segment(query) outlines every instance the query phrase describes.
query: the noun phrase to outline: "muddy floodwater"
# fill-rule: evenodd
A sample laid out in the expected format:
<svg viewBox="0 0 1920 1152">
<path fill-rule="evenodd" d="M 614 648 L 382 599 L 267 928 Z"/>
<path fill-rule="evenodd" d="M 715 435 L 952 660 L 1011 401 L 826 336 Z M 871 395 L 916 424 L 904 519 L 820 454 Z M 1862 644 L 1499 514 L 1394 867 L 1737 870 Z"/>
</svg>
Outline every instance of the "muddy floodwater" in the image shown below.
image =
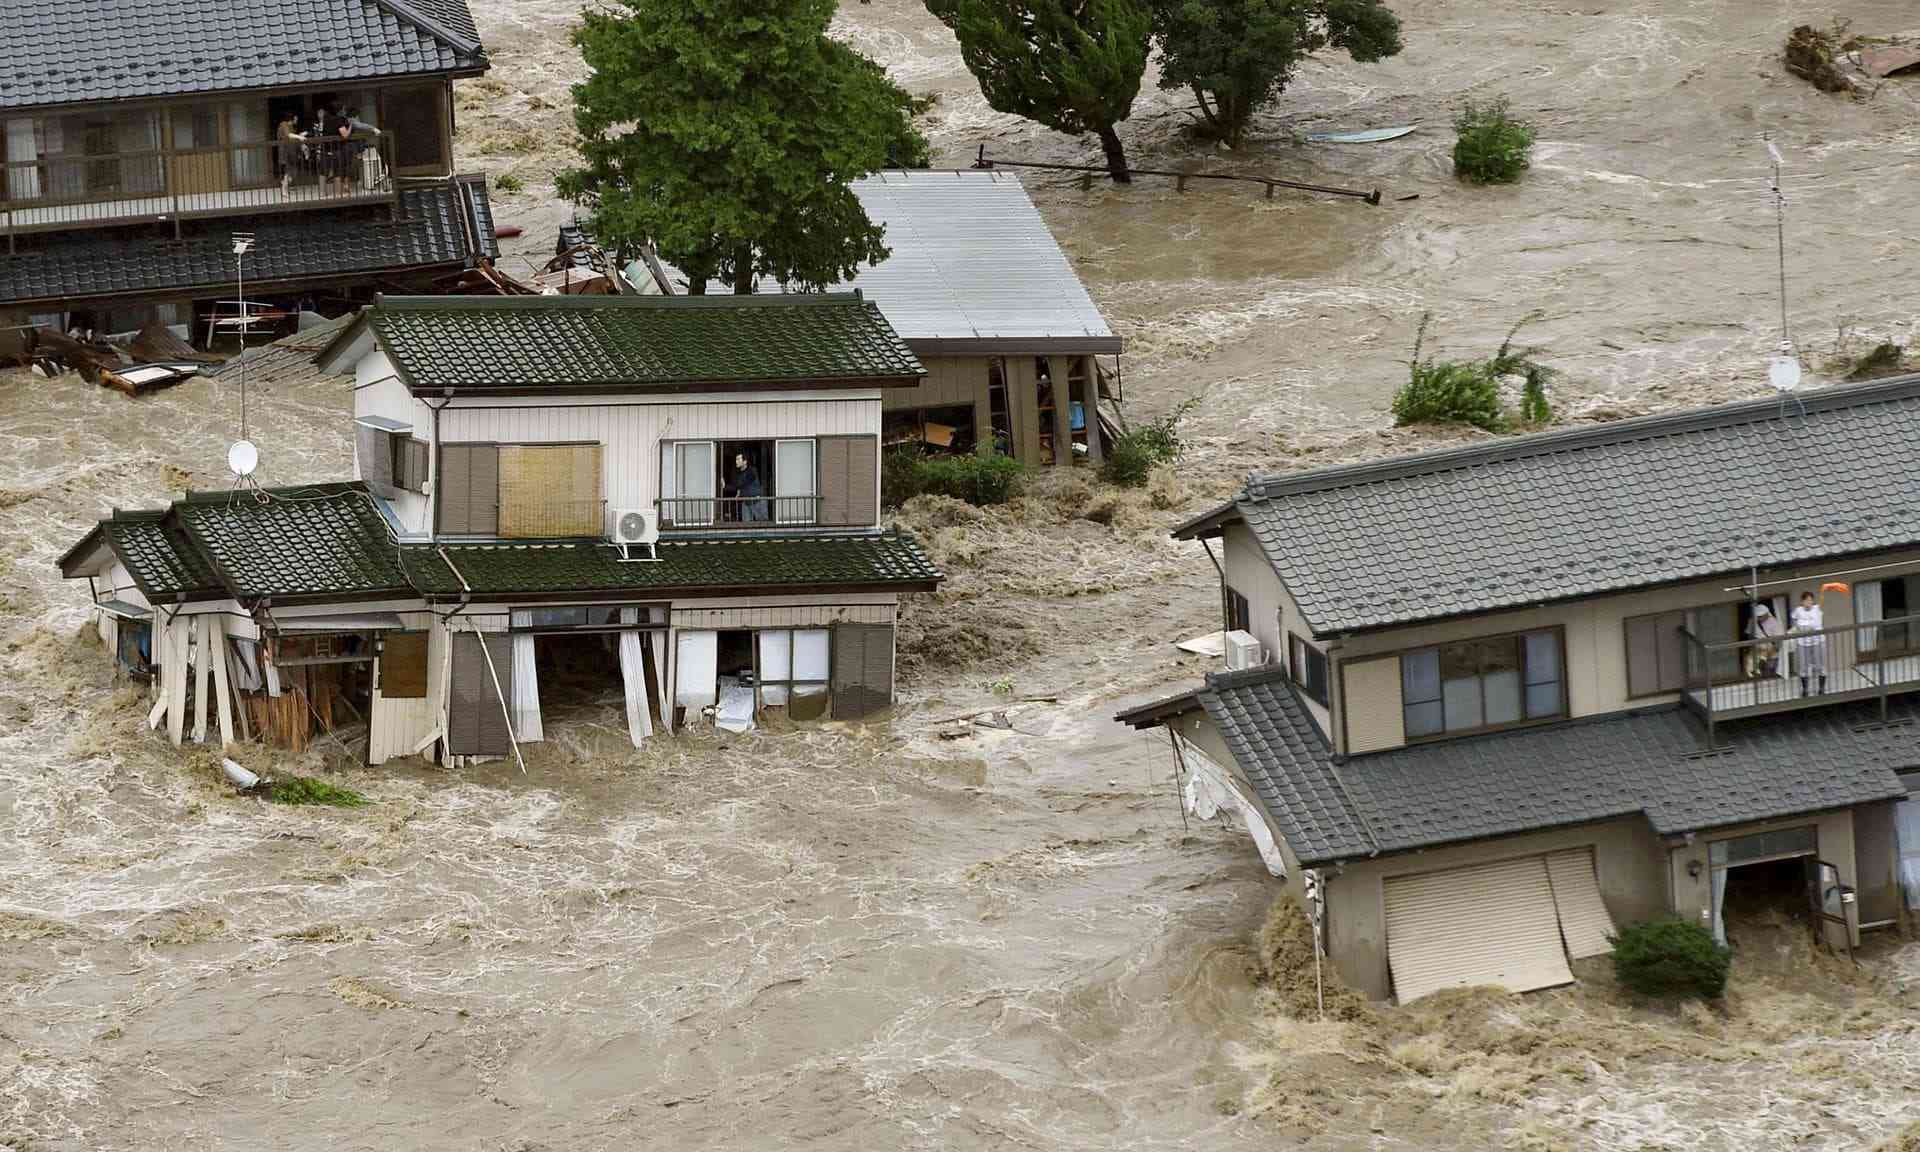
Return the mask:
<svg viewBox="0 0 1920 1152">
<path fill-rule="evenodd" d="M 1026 184 L 1129 350 L 1121 367 L 1130 413 L 1153 416 L 1198 395 L 1179 472 L 1124 498 L 1053 478 L 1011 510 L 914 509 L 906 517 L 950 572 L 946 590 L 908 610 L 905 697 L 892 722 L 625 744 L 617 699 L 558 704 L 527 767 L 357 769 L 322 741 L 296 766 L 249 751 L 258 768 L 332 774 L 375 801 L 356 811 L 278 807 L 230 795 L 206 752 L 177 754 L 144 728 L 143 705 L 82 630 L 87 590 L 60 582 L 53 561 L 104 510 L 225 484 L 224 447 L 237 431 L 239 384 L 229 374 L 135 401 L 67 379 L 0 376 L 0 1147 L 67 1150 L 176 1148 L 1669 1149 L 1865 1149 L 1920 1120 L 1920 954 L 1882 941 L 1859 970 L 1809 953 L 1796 933 L 1741 966 L 1726 1006 L 1672 1014 L 1630 1004 L 1596 971 L 1578 987 L 1520 999 L 1479 995 L 1322 1021 L 1288 1010 L 1286 950 L 1261 932 L 1276 890 L 1242 834 L 1180 819 L 1163 743 L 1111 724 L 1114 710 L 1200 673 L 1168 641 L 1216 626 L 1215 581 L 1205 556 L 1164 536 L 1251 468 L 1356 458 L 1444 440 L 1389 428 L 1385 409 L 1423 311 L 1443 351 L 1485 352 L 1529 312 L 1565 419 L 1592 419 L 1757 394 L 1781 324 L 1764 133 L 1786 157 L 1789 328 L 1816 381 L 1874 342 L 1912 343 L 1920 320 L 1920 79 L 1890 82 L 1868 100 L 1825 95 L 1784 74 L 1776 50 L 1792 23 L 1846 15 L 1856 31 L 1920 34 L 1920 10 L 1887 0 L 1819 11 L 1747 0 L 1402 2 L 1407 52 L 1379 66 L 1312 63 L 1237 155 L 1188 142 L 1183 99 L 1148 86 L 1123 133 L 1140 165 L 1258 173 L 1383 190 L 1380 206 L 1214 185 L 1113 187 L 1036 174 Z M 524 186 L 494 199 L 500 220 L 527 227 L 508 260 L 548 251 L 568 208 L 551 200 L 551 171 L 565 162 L 572 2 L 477 0 L 495 71 L 459 87 L 461 163 Z M 908 0 L 847 5 L 836 29 L 934 102 L 926 123 L 941 159 L 1093 160 L 1098 149 L 990 111 L 945 31 Z M 249 383 L 249 411 L 269 484 L 336 476 L 350 466 L 347 388 L 295 372 Z M 1540 128 L 1532 172 L 1512 189 L 1470 189 L 1450 177 L 1448 120 L 1460 97 L 1501 93 Z M 1307 132 L 1406 124 L 1419 129 L 1383 145 L 1313 145 Z M 949 717 L 1002 707 L 1012 728 L 951 735 Z"/>
</svg>

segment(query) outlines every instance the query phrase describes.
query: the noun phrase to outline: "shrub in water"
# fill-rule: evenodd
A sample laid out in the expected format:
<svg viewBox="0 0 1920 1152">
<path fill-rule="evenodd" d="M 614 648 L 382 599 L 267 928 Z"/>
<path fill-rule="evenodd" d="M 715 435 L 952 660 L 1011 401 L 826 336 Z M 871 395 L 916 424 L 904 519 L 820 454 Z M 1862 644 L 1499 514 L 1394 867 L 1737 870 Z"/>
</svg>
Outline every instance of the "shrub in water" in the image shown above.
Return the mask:
<svg viewBox="0 0 1920 1152">
<path fill-rule="evenodd" d="M 351 789 L 308 777 L 292 777 L 284 780 L 271 783 L 267 790 L 267 798 L 273 802 L 292 805 L 320 805 L 351 808 L 366 806 L 371 802 L 367 797 Z"/>
<path fill-rule="evenodd" d="M 1613 965 L 1619 984 L 1647 996 L 1717 998 L 1725 991 L 1731 955 L 1726 947 L 1715 942 L 1710 932 L 1696 923 L 1672 918 L 1629 924 L 1614 937 Z"/>
<path fill-rule="evenodd" d="M 918 471 L 918 466 L 923 457 L 922 449 L 912 444 L 901 444 L 888 447 L 882 456 L 881 489 L 882 504 L 889 508 L 898 508 L 920 493 Z"/>
<path fill-rule="evenodd" d="M 1467 102 L 1454 120 L 1457 134 L 1454 156 L 1456 175 L 1477 184 L 1515 182 L 1530 165 L 1530 152 L 1534 139 L 1534 130 L 1530 125 L 1511 116 L 1507 98 L 1501 97 L 1487 104 Z"/>
<path fill-rule="evenodd" d="M 1108 450 L 1101 469 L 1101 476 L 1106 482 L 1120 487 L 1133 488 L 1144 487 L 1155 466 L 1176 460 L 1185 449 L 1178 431 L 1179 423 L 1198 402 L 1198 398 L 1189 398 L 1168 415 L 1122 433 Z"/>
<path fill-rule="evenodd" d="M 979 506 L 1004 504 L 1020 491 L 1025 469 L 1018 461 L 1004 455 L 924 455 L 916 445 L 900 445 L 888 450 L 883 460 L 882 499 L 888 507 L 898 507 L 916 495 L 944 495 Z"/>
<path fill-rule="evenodd" d="M 1534 347 L 1515 347 L 1513 339 L 1534 314 L 1517 321 L 1493 356 L 1479 360 L 1438 360 L 1421 356 L 1431 316 L 1421 318 L 1410 362 L 1408 383 L 1397 392 L 1391 406 L 1397 425 L 1465 423 L 1488 431 L 1504 431 L 1513 423 L 1500 401 L 1499 380 L 1509 376 L 1523 376 L 1518 422 L 1536 426 L 1549 422 L 1552 414 L 1546 388 L 1557 373 L 1533 358 L 1542 350 Z"/>
</svg>

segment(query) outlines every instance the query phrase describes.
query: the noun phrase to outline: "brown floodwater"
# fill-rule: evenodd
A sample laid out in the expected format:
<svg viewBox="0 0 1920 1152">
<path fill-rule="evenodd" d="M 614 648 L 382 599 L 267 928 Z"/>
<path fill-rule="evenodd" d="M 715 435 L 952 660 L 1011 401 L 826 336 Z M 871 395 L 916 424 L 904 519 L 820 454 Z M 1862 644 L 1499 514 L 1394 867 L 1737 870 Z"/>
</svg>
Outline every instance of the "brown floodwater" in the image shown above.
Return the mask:
<svg viewBox="0 0 1920 1152">
<path fill-rule="evenodd" d="M 1407 54 L 1377 66 L 1311 63 L 1239 155 L 1187 142 L 1182 98 L 1148 86 L 1124 132 L 1137 162 L 1382 188 L 1382 205 L 1148 179 L 1124 189 L 1032 174 L 1026 184 L 1129 349 L 1123 363 L 1130 410 L 1151 415 L 1198 395 L 1178 485 L 1114 502 L 1061 483 L 985 521 L 916 514 L 953 578 L 940 598 L 913 606 L 911 679 L 894 723 L 623 745 L 616 701 L 582 705 L 518 771 L 346 768 L 321 745 L 282 770 L 333 771 L 376 802 L 356 812 L 273 807 L 227 794 L 205 753 L 182 757 L 144 730 L 141 704 L 80 635 L 86 590 L 61 583 L 52 563 L 96 515 L 221 483 L 239 401 L 233 381 L 197 381 L 138 402 L 67 380 L 0 379 L 0 995 L 0 1146 L 27 1148 L 1320 1148 L 1859 1149 L 1920 1118 L 1916 953 L 1886 949 L 1862 977 L 1813 964 L 1754 972 L 1722 1016 L 1654 1014 L 1588 990 L 1390 1018 L 1381 1032 L 1283 1019 L 1258 984 L 1257 934 L 1275 890 L 1241 834 L 1179 818 L 1162 743 L 1111 724 L 1113 710 L 1199 672 L 1166 642 L 1213 626 L 1213 571 L 1163 532 L 1256 464 L 1352 458 L 1436 441 L 1386 429 L 1385 408 L 1423 311 L 1444 353 L 1489 350 L 1520 317 L 1563 375 L 1556 401 L 1574 417 L 1614 415 L 1756 393 L 1780 333 L 1764 132 L 1787 157 L 1790 326 L 1817 377 L 1839 351 L 1913 338 L 1920 313 L 1919 81 L 1891 82 L 1868 101 L 1823 95 L 1784 74 L 1774 57 L 1797 6 L 1724 0 L 1556 5 L 1405 0 Z M 507 263 L 547 251 L 568 208 L 551 200 L 551 170 L 565 162 L 572 0 L 478 0 L 495 72 L 460 87 L 462 163 L 526 185 L 496 198 L 501 220 L 527 226 Z M 945 31 L 909 0 L 846 6 L 836 28 L 935 104 L 927 122 L 940 156 L 1092 160 L 1098 149 L 988 110 Z M 344 387 L 306 379 L 254 380 L 249 399 L 268 483 L 336 476 L 350 463 Z M 1468 189 L 1450 177 L 1448 121 L 1459 98 L 1502 92 L 1541 129 L 1532 172 L 1514 189 Z M 1920 32 L 1912 4 L 1877 0 L 1846 9 L 1857 31 Z M 1364 147 L 1305 144 L 1306 132 L 1416 123 L 1412 136 Z M 1004 706 L 1014 727 L 943 739 L 945 717 Z"/>
</svg>

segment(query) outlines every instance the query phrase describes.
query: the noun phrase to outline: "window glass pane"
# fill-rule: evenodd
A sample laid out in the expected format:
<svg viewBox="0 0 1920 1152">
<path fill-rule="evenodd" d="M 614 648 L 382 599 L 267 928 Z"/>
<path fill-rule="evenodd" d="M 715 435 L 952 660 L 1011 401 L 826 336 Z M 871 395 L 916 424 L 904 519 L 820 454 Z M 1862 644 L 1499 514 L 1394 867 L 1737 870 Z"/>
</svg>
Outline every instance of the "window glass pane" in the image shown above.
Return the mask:
<svg viewBox="0 0 1920 1152">
<path fill-rule="evenodd" d="M 793 632 L 792 676 L 798 681 L 825 681 L 829 680 L 830 654 L 830 632 L 826 629 L 804 629 Z"/>
<path fill-rule="evenodd" d="M 1481 681 L 1477 676 L 1443 680 L 1442 689 L 1446 729 L 1451 731 L 1481 727 L 1483 720 Z"/>
<path fill-rule="evenodd" d="M 1309 648 L 1306 665 L 1307 669 L 1309 695 L 1324 704 L 1328 699 L 1328 660 L 1325 654 Z"/>
<path fill-rule="evenodd" d="M 1435 735 L 1444 731 L 1443 705 L 1436 700 L 1431 702 L 1409 704 L 1404 708 L 1406 734 L 1409 738 Z"/>
<path fill-rule="evenodd" d="M 1559 715 L 1562 711 L 1560 686 L 1558 682 L 1541 684 L 1531 684 L 1526 687 L 1526 714 L 1528 719 L 1538 719 Z"/>
<path fill-rule="evenodd" d="M 1482 679 L 1485 710 L 1484 724 L 1491 725 L 1515 723 L 1521 719 L 1521 693 L 1520 674 L 1517 668 L 1488 672 Z"/>
<path fill-rule="evenodd" d="M 1527 634 L 1524 638 L 1525 652 L 1526 683 L 1533 685 L 1558 681 L 1560 677 L 1560 634 L 1556 631 L 1542 631 Z"/>
<path fill-rule="evenodd" d="M 780 440 L 775 445 L 775 459 L 773 487 L 776 496 L 814 496 L 815 467 L 814 462 L 814 441 L 810 439 Z"/>
<path fill-rule="evenodd" d="M 1405 653 L 1401 658 L 1403 702 L 1408 705 L 1438 701 L 1440 697 L 1439 655 L 1437 648 Z"/>
</svg>

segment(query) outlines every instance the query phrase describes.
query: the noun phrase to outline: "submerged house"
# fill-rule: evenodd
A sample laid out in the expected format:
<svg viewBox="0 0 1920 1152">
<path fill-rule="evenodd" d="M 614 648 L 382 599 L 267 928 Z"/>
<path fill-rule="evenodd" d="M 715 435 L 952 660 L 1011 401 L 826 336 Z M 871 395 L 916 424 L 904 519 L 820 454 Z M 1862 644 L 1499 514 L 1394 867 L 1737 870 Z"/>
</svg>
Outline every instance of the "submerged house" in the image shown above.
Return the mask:
<svg viewBox="0 0 1920 1152">
<path fill-rule="evenodd" d="M 868 717 L 893 701 L 896 608 L 903 594 L 934 589 L 941 576 L 914 541 L 880 526 L 878 445 L 883 388 L 916 386 L 924 370 L 871 302 L 846 294 L 799 297 L 644 297 L 382 298 L 342 329 L 315 359 L 353 389 L 356 475 L 350 483 L 192 494 L 161 511 L 113 513 L 66 553 L 64 574 L 88 579 L 108 643 L 128 671 L 156 679 L 155 725 L 245 739 L 247 725 L 294 745 L 357 719 L 365 725 L 367 763 L 408 755 L 503 756 L 543 736 L 543 703 L 561 692 L 624 693 L 632 742 L 683 724 L 714 722 L 737 731 L 770 711 L 798 720 Z"/>
<path fill-rule="evenodd" d="M 1090 297 L 1017 177 L 1005 171 L 885 170 L 850 185 L 870 219 L 884 227 L 889 256 L 838 288 L 859 289 L 876 303 L 928 372 L 918 389 L 890 391 L 885 401 L 885 444 L 917 443 L 934 452 L 998 451 L 1033 466 L 1101 461 L 1114 432 L 1101 418 L 1100 400 L 1119 401 L 1117 374 L 1109 375 L 1100 358 L 1118 356 L 1123 347 Z M 658 288 L 669 293 L 685 289 L 663 268 Z M 769 280 L 760 290 L 778 292 L 782 286 Z"/>
<path fill-rule="evenodd" d="M 1223 621 L 1253 658 L 1175 696 L 1128 710 L 1119 718 L 1138 728 L 1166 728 L 1184 776 L 1246 811 L 1297 896 L 1318 887 L 1327 957 L 1349 984 L 1373 996 L 1410 1000 L 1444 987 L 1495 983 L 1519 991 L 1571 981 L 1569 960 L 1607 952 L 1616 926 L 1673 913 L 1740 945 L 1740 915 L 1773 908 L 1801 918 L 1832 947 L 1856 945 L 1862 930 L 1900 924 L 1920 903 L 1920 746 L 1920 491 L 1913 479 L 1920 434 L 1920 375 L 1525 437 L 1356 465 L 1251 477 L 1233 500 L 1177 528 L 1176 536 L 1219 545 Z"/>
<path fill-rule="evenodd" d="M 484 181 L 452 173 L 453 79 L 483 74 L 488 61 L 465 0 L 260 0 L 243 6 L 162 0 L 87 0 L 55 6 L 33 0 L 0 0 L 0 41 L 8 45 L 0 82 L 0 327 L 33 323 L 105 333 L 127 333 L 156 322 L 179 326 L 201 339 L 236 293 L 235 233 L 253 236 L 244 271 L 249 299 L 290 304 L 328 294 L 361 300 L 368 284 L 420 288 L 497 253 Z M 299 139 L 281 139 L 283 122 Z"/>
</svg>

